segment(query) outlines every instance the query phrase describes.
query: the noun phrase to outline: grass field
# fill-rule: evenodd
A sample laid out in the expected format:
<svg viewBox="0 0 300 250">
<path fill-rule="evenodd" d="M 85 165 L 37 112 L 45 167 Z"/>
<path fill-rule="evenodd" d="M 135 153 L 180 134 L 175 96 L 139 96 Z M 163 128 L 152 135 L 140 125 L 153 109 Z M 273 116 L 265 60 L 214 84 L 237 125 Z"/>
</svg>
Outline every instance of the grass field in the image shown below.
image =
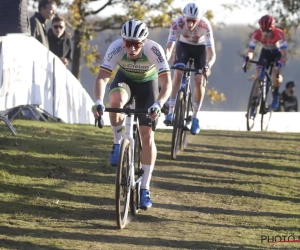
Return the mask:
<svg viewBox="0 0 300 250">
<path fill-rule="evenodd" d="M 300 234 L 300 155 L 300 134 L 257 133 L 216 131 L 201 131 L 199 135 L 188 137 L 189 143 L 185 152 L 179 154 L 176 161 L 170 161 L 170 152 L 171 130 L 157 130 L 156 137 L 158 152 L 158 158 L 151 185 L 153 208 L 148 211 L 141 211 L 137 217 L 133 218 L 124 230 L 116 229 L 114 202 L 114 187 L 115 169 L 108 165 L 108 156 L 111 150 L 112 138 L 111 129 L 107 127 L 101 130 L 92 126 L 80 125 L 72 125 L 26 121 L 15 121 L 14 125 L 20 135 L 14 138 L 2 123 L 0 129 L 0 249 L 44 250 L 73 249 L 87 250 L 106 249 L 210 249 L 300 249 L 300 243 L 269 243 L 261 237 L 268 237 L 271 242 L 277 235 L 276 242 L 293 234 L 298 241 Z"/>
</svg>

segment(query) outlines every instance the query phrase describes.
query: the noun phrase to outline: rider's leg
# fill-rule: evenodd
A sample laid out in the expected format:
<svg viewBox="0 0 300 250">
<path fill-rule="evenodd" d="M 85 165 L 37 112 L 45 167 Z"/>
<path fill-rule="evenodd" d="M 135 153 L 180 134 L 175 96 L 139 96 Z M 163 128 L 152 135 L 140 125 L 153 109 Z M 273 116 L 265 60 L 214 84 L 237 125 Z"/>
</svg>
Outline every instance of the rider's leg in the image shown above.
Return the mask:
<svg viewBox="0 0 300 250">
<path fill-rule="evenodd" d="M 203 100 L 204 100 L 205 92 L 205 88 L 203 85 L 203 76 L 200 74 L 196 74 L 194 78 L 194 89 L 193 108 L 193 112 L 191 128 L 190 132 L 194 135 L 198 133 L 199 133 L 200 129 L 199 118 L 199 112 L 201 108 Z"/>
<path fill-rule="evenodd" d="M 204 78 L 202 74 L 196 73 L 194 77 L 194 85 L 193 112 L 192 123 L 190 132 L 194 135 L 198 133 L 199 133 L 200 129 L 199 118 L 199 111 L 200 111 L 205 94 L 205 87 L 203 83 Z M 194 59 L 194 67 L 197 69 L 204 69 L 206 61 L 206 49 L 204 45 L 200 45 L 193 51 L 196 53 Z"/>
<path fill-rule="evenodd" d="M 280 73 L 281 73 L 282 69 L 279 69 L 275 66 L 273 69 L 271 79 L 272 77 L 273 91 L 273 100 L 271 105 L 271 109 L 274 110 L 278 110 L 280 103 L 280 101 L 279 88 L 283 80 L 283 79 Z M 272 52 L 270 56 L 270 60 L 275 61 L 279 60 L 281 57 L 281 52 L 278 50 L 276 50 Z M 277 76 L 278 73 L 278 78 Z"/>
<path fill-rule="evenodd" d="M 156 159 L 156 152 L 157 154 L 156 146 L 154 140 L 154 133 L 151 127 L 151 119 L 145 115 L 138 115 L 139 129 L 141 137 L 142 144 L 141 161 L 143 172 L 141 184 L 140 205 L 141 209 L 146 209 L 152 206 L 152 201 L 150 198 L 150 193 L 149 191 L 151 178 L 155 163 Z M 146 83 L 130 85 L 133 96 L 137 96 L 136 103 L 136 109 L 148 109 L 156 101 L 159 94 L 157 86 L 159 82 L 156 80 L 152 80 Z"/>
<path fill-rule="evenodd" d="M 271 107 L 273 110 L 277 110 L 279 108 L 280 102 L 280 98 L 279 89 L 281 84 L 283 80 L 283 79 L 280 73 L 281 71 L 280 69 L 279 73 L 278 71 L 275 66 L 274 69 L 272 73 L 273 92 L 273 99 Z M 277 78 L 277 76 L 277 71 L 279 74 Z"/>
<path fill-rule="evenodd" d="M 193 114 L 193 118 L 199 118 L 198 115 L 202 105 L 203 99 L 204 101 L 205 92 L 205 88 L 203 85 L 203 76 L 200 74 L 196 74 L 194 78 L 194 89 Z"/>
<path fill-rule="evenodd" d="M 151 207 L 152 205 L 152 201 L 150 198 L 150 183 L 156 159 L 157 151 L 156 146 L 154 140 L 154 133 L 151 128 L 152 127 L 146 126 L 140 126 L 140 132 L 142 144 L 141 161 L 143 173 L 142 177 L 141 186 L 140 206 L 142 209 L 146 209 Z"/>
<path fill-rule="evenodd" d="M 122 126 L 124 118 L 123 114 L 111 112 L 109 114 L 111 126 L 113 132 L 114 138 L 114 143 L 116 144 L 120 144 L 120 142 L 122 134 Z M 124 106 L 127 102 L 129 97 L 128 96 L 127 92 L 121 89 L 122 90 L 116 90 L 112 89 L 110 92 L 109 98 L 110 102 L 110 107 L 113 108 L 123 108 Z"/>
<path fill-rule="evenodd" d="M 116 166 L 118 161 L 118 155 L 120 146 L 120 142 L 122 135 L 122 126 L 124 118 L 124 115 L 117 113 L 109 113 L 111 127 L 114 137 L 114 142 L 110 156 L 110 162 L 112 166 Z M 128 101 L 130 97 L 130 90 L 127 84 L 119 82 L 118 81 L 117 75 L 115 79 L 111 84 L 109 94 L 110 107 L 113 108 L 123 108 L 123 107 Z"/>
<path fill-rule="evenodd" d="M 169 113 L 166 117 L 165 124 L 168 125 L 171 123 L 175 107 L 176 99 L 177 94 L 180 88 L 183 72 L 179 70 L 175 70 L 174 72 L 174 76 L 172 82 L 172 91 L 169 100 Z M 188 46 L 190 45 L 179 41 L 176 44 L 175 57 L 174 64 L 179 63 L 187 64 L 189 56 L 188 53 Z"/>
<path fill-rule="evenodd" d="M 172 90 L 169 101 L 169 114 L 173 114 L 174 112 L 175 105 L 176 99 L 177 94 L 179 90 L 181 81 L 183 74 L 183 72 L 179 70 L 175 70 L 174 73 L 174 75 L 172 83 Z"/>
</svg>

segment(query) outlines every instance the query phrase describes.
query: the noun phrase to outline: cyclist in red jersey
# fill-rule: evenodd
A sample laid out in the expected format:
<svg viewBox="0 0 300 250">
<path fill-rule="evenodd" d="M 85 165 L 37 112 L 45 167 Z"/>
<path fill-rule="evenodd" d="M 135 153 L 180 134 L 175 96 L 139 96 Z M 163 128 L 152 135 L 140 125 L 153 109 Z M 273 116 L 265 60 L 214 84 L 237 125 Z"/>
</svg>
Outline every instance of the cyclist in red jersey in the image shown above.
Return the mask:
<svg viewBox="0 0 300 250">
<path fill-rule="evenodd" d="M 283 31 L 280 29 L 275 27 L 275 20 L 273 16 L 267 15 L 263 15 L 259 21 L 260 29 L 255 30 L 251 36 L 251 40 L 249 44 L 248 51 L 244 57 L 244 60 L 247 61 L 253 58 L 253 53 L 255 49 L 257 42 L 261 43 L 263 48 L 262 48 L 258 62 L 259 61 L 266 61 L 270 63 L 275 60 L 276 66 L 273 71 L 272 76 L 272 81 L 274 89 L 273 92 L 273 99 L 271 107 L 274 110 L 278 109 L 279 105 L 279 87 L 283 80 L 282 76 L 277 77 L 277 71 L 280 74 L 287 60 L 287 43 Z M 261 66 L 257 63 L 256 70 L 257 77 L 260 73 Z"/>
</svg>

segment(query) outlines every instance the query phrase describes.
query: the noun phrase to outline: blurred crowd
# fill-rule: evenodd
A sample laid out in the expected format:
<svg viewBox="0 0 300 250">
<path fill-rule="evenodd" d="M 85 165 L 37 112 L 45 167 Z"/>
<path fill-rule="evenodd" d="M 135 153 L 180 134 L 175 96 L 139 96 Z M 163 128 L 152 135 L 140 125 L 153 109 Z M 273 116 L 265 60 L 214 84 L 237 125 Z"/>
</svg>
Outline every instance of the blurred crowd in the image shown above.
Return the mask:
<svg viewBox="0 0 300 250">
<path fill-rule="evenodd" d="M 56 15 L 57 6 L 55 0 L 40 0 L 38 4 L 38 10 L 30 18 L 28 11 L 28 4 L 27 0 L 0 0 L 0 37 L 9 34 L 19 34 L 30 35 L 35 38 L 59 58 L 67 66 L 72 60 L 72 55 L 71 36 L 66 31 L 66 20 L 62 17 Z M 46 29 L 46 24 L 47 20 L 51 21 L 51 28 Z"/>
</svg>

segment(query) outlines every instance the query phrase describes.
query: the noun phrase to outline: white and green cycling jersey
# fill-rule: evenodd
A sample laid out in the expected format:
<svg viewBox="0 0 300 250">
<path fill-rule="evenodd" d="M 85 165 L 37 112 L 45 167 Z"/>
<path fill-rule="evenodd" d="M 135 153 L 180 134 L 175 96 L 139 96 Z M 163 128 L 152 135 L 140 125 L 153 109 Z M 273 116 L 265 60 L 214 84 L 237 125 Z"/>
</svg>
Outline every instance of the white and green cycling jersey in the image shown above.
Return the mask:
<svg viewBox="0 0 300 250">
<path fill-rule="evenodd" d="M 118 64 L 119 66 L 119 70 L 125 74 L 128 78 L 137 83 L 146 82 L 154 79 L 161 75 L 170 71 L 169 65 L 167 61 L 163 50 L 161 46 L 157 43 L 151 40 L 147 40 L 144 44 L 140 58 L 133 60 L 127 57 L 126 49 L 123 44 L 123 39 L 118 39 L 113 42 L 109 47 L 106 53 L 103 61 L 99 69 L 111 73 Z"/>
</svg>

